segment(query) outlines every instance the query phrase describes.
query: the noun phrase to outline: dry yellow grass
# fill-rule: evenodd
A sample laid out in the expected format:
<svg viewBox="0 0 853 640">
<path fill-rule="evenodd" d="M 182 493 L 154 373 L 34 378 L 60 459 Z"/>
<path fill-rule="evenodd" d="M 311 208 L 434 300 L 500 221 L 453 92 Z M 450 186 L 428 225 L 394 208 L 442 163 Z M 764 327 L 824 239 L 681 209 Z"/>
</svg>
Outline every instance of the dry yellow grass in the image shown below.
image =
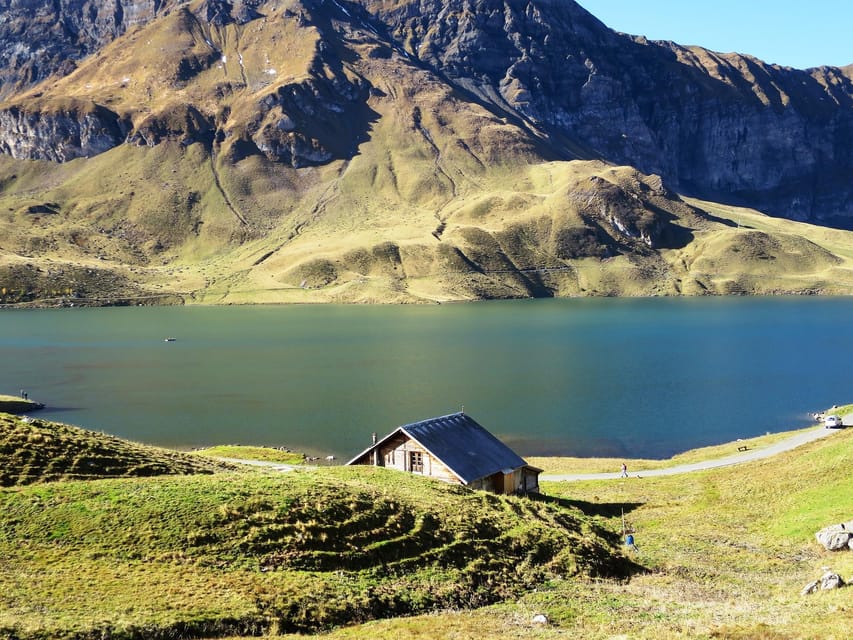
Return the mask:
<svg viewBox="0 0 853 640">
<path fill-rule="evenodd" d="M 51 79 L 15 100 L 22 108 L 47 112 L 104 105 L 124 118 L 153 146 L 124 144 L 92 158 L 58 164 L 0 159 L 0 288 L 0 303 L 92 298 L 199 303 L 360 302 L 428 302 L 529 296 L 853 293 L 853 234 L 763 216 L 757 212 L 679 198 L 664 189 L 659 178 L 598 162 L 549 162 L 519 126 L 460 96 L 431 73 L 368 38 L 350 43 L 356 55 L 340 60 L 310 20 L 297 20 L 290 2 L 269 7 L 263 19 L 216 28 L 179 9 L 105 47 L 65 78 Z M 307 137 L 328 149 L 333 158 L 320 166 L 300 168 L 241 151 L 259 131 L 273 130 L 290 115 L 271 97 L 301 91 L 323 94 L 330 82 L 349 83 L 365 94 L 326 125 L 297 122 Z M 76 271 L 73 279 L 56 276 L 62 270 Z"/>
</svg>

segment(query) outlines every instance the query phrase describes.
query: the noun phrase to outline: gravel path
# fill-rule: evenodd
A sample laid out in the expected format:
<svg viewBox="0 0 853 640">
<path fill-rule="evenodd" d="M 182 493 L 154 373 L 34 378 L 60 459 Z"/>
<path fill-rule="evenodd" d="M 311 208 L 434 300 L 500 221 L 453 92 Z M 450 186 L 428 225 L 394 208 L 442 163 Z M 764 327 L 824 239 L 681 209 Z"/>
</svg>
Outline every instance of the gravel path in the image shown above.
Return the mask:
<svg viewBox="0 0 853 640">
<path fill-rule="evenodd" d="M 744 451 L 726 457 L 688 464 L 679 465 L 662 469 L 634 471 L 628 468 L 629 477 L 637 478 L 659 476 L 668 476 L 728 466 L 771 457 L 780 453 L 791 450 L 804 444 L 836 433 L 841 429 L 828 429 L 822 426 L 818 426 L 763 448 Z M 538 477 L 543 481 L 573 481 L 618 479 L 622 477 L 620 470 L 615 472 L 579 474 L 543 474 Z M 215 459 L 229 463 L 263 467 L 282 472 L 291 471 L 295 469 L 312 470 L 318 467 L 307 465 L 295 465 L 265 461 L 217 457 Z M 845 424 L 850 424 L 853 414 L 843 416 Z"/>
<path fill-rule="evenodd" d="M 840 429 L 829 429 L 819 426 L 776 443 L 760 449 L 749 450 L 725 457 L 696 463 L 679 465 L 662 469 L 648 470 L 634 472 L 629 468 L 628 473 L 631 478 L 674 475 L 722 467 L 767 458 L 795 448 L 804 444 L 837 433 Z M 545 481 L 568 481 L 618 479 L 622 477 L 621 470 L 611 473 L 569 474 L 541 474 L 539 479 Z M 845 425 L 852 418 L 844 416 Z"/>
</svg>

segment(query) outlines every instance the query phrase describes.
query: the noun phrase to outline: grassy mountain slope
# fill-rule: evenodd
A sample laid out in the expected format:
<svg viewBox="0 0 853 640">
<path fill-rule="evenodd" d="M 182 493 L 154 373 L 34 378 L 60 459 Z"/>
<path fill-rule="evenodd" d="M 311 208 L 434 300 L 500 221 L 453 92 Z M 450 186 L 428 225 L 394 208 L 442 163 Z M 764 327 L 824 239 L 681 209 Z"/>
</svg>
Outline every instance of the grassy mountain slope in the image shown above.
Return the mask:
<svg viewBox="0 0 853 640">
<path fill-rule="evenodd" d="M 850 554 L 824 552 L 812 537 L 815 529 L 849 518 L 847 497 L 853 488 L 847 469 L 853 432 L 850 428 L 769 460 L 681 476 L 546 485 L 547 503 L 475 492 L 384 469 L 331 467 L 282 474 L 252 473 L 70 481 L 0 489 L 0 632 L 18 638 L 202 637 L 316 630 L 344 625 L 329 638 L 366 637 L 548 638 L 581 635 L 586 638 L 845 638 L 852 621 L 846 590 L 801 597 L 798 590 L 830 566 L 847 579 L 853 570 Z M 624 516 L 640 548 L 626 559 L 616 548 Z M 418 617 L 393 617 L 437 609 L 451 610 Z M 548 625 L 533 625 L 534 613 L 547 614 Z M 586 472 L 583 461 L 575 461 L 575 471 Z"/>
<path fill-rule="evenodd" d="M 6 587 L 0 597 L 0 630 L 20 638 L 204 637 L 228 632 L 311 631 L 346 623 L 448 607 L 478 606 L 517 595 L 551 578 L 625 575 L 632 566 L 614 550 L 614 540 L 579 511 L 462 489 L 385 470 L 328 467 L 308 473 L 223 475 L 56 483 L 0 491 L 0 575 Z"/>
<path fill-rule="evenodd" d="M 171 11 L 115 40 L 63 78 L 51 78 L 1 106 L 41 133 L 15 138 L 37 146 L 38 134 L 53 140 L 48 151 L 74 158 L 62 163 L 0 157 L 0 303 L 99 304 L 293 302 L 412 302 L 536 296 L 764 293 L 850 293 L 852 234 L 835 232 L 829 244 L 822 229 L 769 219 L 754 229 L 737 225 L 712 203 L 684 202 L 656 177 L 598 161 L 561 161 L 530 123 L 454 85 L 365 22 L 324 4 L 292 2 L 264 5 L 265 14 L 244 22 L 204 20 L 205 3 L 195 2 Z M 96 133 L 112 128 L 124 132 L 107 151 L 93 145 Z"/>
<path fill-rule="evenodd" d="M 417 180 L 422 171 L 435 172 L 395 153 L 374 139 L 354 161 L 310 171 L 316 184 L 302 186 L 314 196 L 298 201 L 286 216 L 265 215 L 256 226 L 240 224 L 223 203 L 216 184 L 242 184 L 239 199 L 246 211 L 273 211 L 281 195 L 263 185 L 291 177 L 288 170 L 259 159 L 248 159 L 212 177 L 209 154 L 198 143 L 181 150 L 162 144 L 152 151 L 123 146 L 89 161 L 47 166 L 19 176 L 21 190 L 7 189 L 0 197 L 0 222 L 6 234 L 0 248 L 0 272 L 5 302 L 55 298 L 99 302 L 309 302 L 432 301 L 531 296 L 724 294 L 729 293 L 849 293 L 853 288 L 853 234 L 697 201 L 681 201 L 659 186 L 655 178 L 597 163 L 557 162 L 486 172 L 458 181 L 448 193 L 431 193 L 437 183 Z M 113 201 L 127 196 L 131 202 L 160 202 L 155 214 L 140 205 L 137 218 Z M 32 214 L 28 209 L 56 202 L 60 214 Z M 370 160 L 368 155 L 386 153 L 384 165 Z M 58 174 L 56 188 L 44 175 Z M 114 164 L 127 169 L 122 173 L 108 170 Z M 141 169 L 148 179 L 131 179 Z M 21 161 L 3 161 L 10 170 Z"/>
<path fill-rule="evenodd" d="M 849 588 L 803 597 L 799 590 L 830 568 L 849 581 L 853 576 L 853 555 L 826 551 L 814 541 L 814 532 L 828 525 L 849 519 L 853 480 L 848 472 L 853 444 L 853 430 L 847 428 L 826 439 L 765 461 L 667 478 L 632 478 L 622 481 L 548 483 L 544 490 L 597 517 L 603 525 L 621 531 L 623 513 L 640 549 L 630 557 L 649 570 L 632 576 L 628 582 L 606 581 L 581 582 L 552 581 L 516 600 L 477 610 L 377 622 L 344 629 L 329 634 L 330 640 L 370 636 L 382 640 L 403 637 L 489 638 L 549 638 L 581 637 L 595 640 L 611 638 L 664 639 L 847 639 L 853 626 Z M 596 472 L 598 461 L 573 460 L 572 472 Z M 548 625 L 533 625 L 531 617 L 539 612 L 549 617 Z M 728 444 L 729 453 L 735 451 L 738 443 Z"/>
<path fill-rule="evenodd" d="M 90 479 L 177 474 L 206 474 L 233 469 L 229 466 L 186 454 L 130 442 L 119 438 L 45 420 L 25 418 L 0 413 L 0 487 L 23 485 L 61 480 Z"/>
</svg>

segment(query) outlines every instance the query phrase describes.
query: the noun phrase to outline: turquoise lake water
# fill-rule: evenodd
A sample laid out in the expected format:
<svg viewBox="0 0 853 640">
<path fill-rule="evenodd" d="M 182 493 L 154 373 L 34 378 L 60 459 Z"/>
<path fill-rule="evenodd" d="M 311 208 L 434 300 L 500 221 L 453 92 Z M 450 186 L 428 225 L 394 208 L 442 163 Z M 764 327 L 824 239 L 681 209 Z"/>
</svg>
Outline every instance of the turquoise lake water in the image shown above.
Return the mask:
<svg viewBox="0 0 853 640">
<path fill-rule="evenodd" d="M 808 412 L 853 401 L 853 386 L 845 373 L 853 358 L 853 298 L 701 298 L 697 299 L 582 299 L 492 302 L 428 306 L 323 306 L 161 307 L 5 311 L 0 314 L 0 393 L 16 394 L 22 389 L 49 407 L 38 415 L 148 443 L 182 447 L 229 443 L 287 446 L 310 453 L 348 458 L 369 444 L 372 431 L 383 435 L 400 424 L 464 410 L 523 455 L 666 457 L 689 448 L 809 425 Z"/>
</svg>

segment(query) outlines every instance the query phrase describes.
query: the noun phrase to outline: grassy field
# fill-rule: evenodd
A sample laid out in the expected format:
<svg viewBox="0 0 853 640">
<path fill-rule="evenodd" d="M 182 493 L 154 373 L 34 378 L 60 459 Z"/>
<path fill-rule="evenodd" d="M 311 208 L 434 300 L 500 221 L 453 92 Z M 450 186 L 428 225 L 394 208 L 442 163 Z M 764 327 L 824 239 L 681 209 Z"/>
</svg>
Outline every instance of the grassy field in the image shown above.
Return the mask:
<svg viewBox="0 0 853 640">
<path fill-rule="evenodd" d="M 629 470 L 631 474 L 648 470 L 663 469 L 688 464 L 725 458 L 738 453 L 738 447 L 746 447 L 750 451 L 754 450 L 758 451 L 808 429 L 797 431 L 790 431 L 743 439 L 733 442 L 690 450 L 676 455 L 668 459 L 630 459 Z M 531 464 L 544 469 L 546 474 L 605 473 L 618 472 L 625 459 L 618 458 L 529 457 L 525 459 Z"/>
<path fill-rule="evenodd" d="M 466 609 L 517 596 L 549 580 L 629 575 L 632 565 L 613 548 L 618 543 L 578 509 L 472 492 L 379 469 L 328 468 L 311 472 L 234 474 L 53 483 L 0 492 L 0 574 L 5 587 L 0 597 L 0 630 L 20 638 L 63 637 L 135 637 L 146 632 L 161 637 L 195 637 L 230 632 L 314 631 L 376 618 L 449 608 Z"/>
<path fill-rule="evenodd" d="M 768 434 L 751 438 L 739 439 L 737 441 L 690 450 L 677 454 L 668 459 L 629 459 L 629 472 L 633 474 L 648 470 L 663 469 L 725 458 L 737 454 L 742 446 L 751 451 L 759 451 L 812 428 L 808 427 L 803 429 Z M 618 472 L 625 459 L 620 458 L 527 457 L 528 462 L 545 470 L 545 474 L 577 474 L 610 473 Z M 853 404 L 834 407 L 825 411 L 825 415 L 836 414 L 844 416 L 845 424 L 853 422 L 853 410 Z"/>
<path fill-rule="evenodd" d="M 804 638 L 845 640 L 851 637 L 853 617 L 848 589 L 802 597 L 799 590 L 829 567 L 853 582 L 853 554 L 827 552 L 814 541 L 814 533 L 826 525 L 851 519 L 853 479 L 848 471 L 853 457 L 853 429 L 845 429 L 828 438 L 762 462 L 674 477 L 545 484 L 545 491 L 592 516 L 604 527 L 621 532 L 623 513 L 640 549 L 629 555 L 645 568 L 626 581 L 602 580 L 552 580 L 521 597 L 482 609 L 376 622 L 334 632 L 328 639 L 367 637 L 386 639 L 405 637 L 440 638 L 681 638 L 790 640 Z M 598 462 L 572 467 L 577 472 L 595 472 Z M 536 613 L 546 614 L 550 624 L 542 626 L 531 622 Z"/>
<path fill-rule="evenodd" d="M 544 483 L 545 496 L 538 500 L 495 496 L 384 469 L 325 467 L 281 473 L 263 471 L 84 480 L 50 470 L 68 460 L 68 446 L 55 446 L 54 440 L 120 448 L 117 439 L 51 423 L 34 424 L 6 415 L 0 423 L 12 434 L 0 447 L 3 466 L 26 457 L 15 452 L 44 448 L 57 462 L 44 466 L 38 483 L 0 489 L 0 638 L 179 638 L 325 632 L 329 638 L 614 638 L 849 638 L 853 615 L 846 590 L 801 597 L 798 591 L 827 567 L 853 579 L 853 554 L 825 552 L 814 540 L 815 530 L 850 518 L 852 428 L 768 460 L 681 476 L 574 483 Z M 621 543 L 623 520 L 635 535 L 639 550 L 626 550 Z M 691 461 L 719 453 L 713 448 L 684 454 Z M 599 460 L 573 466 L 575 472 L 595 471 Z M 531 622 L 538 612 L 549 618 L 544 626 Z M 548 472 L 565 463 L 544 460 Z M 767 445 L 768 437 L 751 442 L 755 447 Z"/>
<path fill-rule="evenodd" d="M 271 447 L 260 447 L 240 445 L 219 445 L 191 452 L 196 455 L 212 458 L 230 458 L 242 460 L 251 460 L 296 465 L 305 462 L 303 454 Z"/>
</svg>

